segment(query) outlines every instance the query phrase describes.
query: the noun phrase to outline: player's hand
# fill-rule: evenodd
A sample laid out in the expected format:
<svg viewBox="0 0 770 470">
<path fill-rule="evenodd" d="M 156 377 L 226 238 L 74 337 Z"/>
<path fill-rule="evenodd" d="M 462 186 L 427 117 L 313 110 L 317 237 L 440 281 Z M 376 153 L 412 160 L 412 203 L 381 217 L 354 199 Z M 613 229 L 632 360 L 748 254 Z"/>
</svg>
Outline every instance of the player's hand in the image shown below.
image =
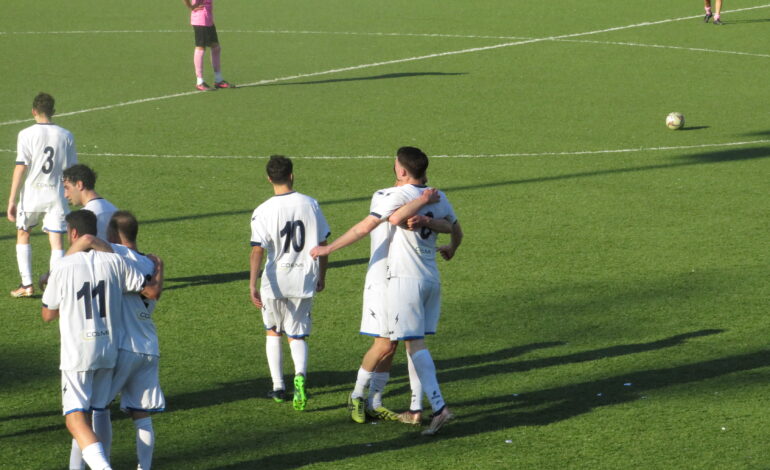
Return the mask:
<svg viewBox="0 0 770 470">
<path fill-rule="evenodd" d="M 38 286 L 39 286 L 41 290 L 45 291 L 50 275 L 50 271 L 43 274 L 39 277 Z"/>
<path fill-rule="evenodd" d="M 320 292 L 324 290 L 325 286 L 325 279 L 319 279 L 317 282 L 316 288 L 316 292 Z"/>
<path fill-rule="evenodd" d="M 17 209 L 16 206 L 15 202 L 9 202 L 7 210 L 7 216 L 8 220 L 12 222 L 16 222 Z"/>
<path fill-rule="evenodd" d="M 191 4 L 191 11 L 195 11 L 204 8 L 204 5 L 193 0 L 193 1 Z"/>
<path fill-rule="evenodd" d="M 451 260 L 455 254 L 456 250 L 455 248 L 450 245 L 446 245 L 438 248 L 438 250 L 442 257 L 446 260 Z"/>
<path fill-rule="evenodd" d="M 263 304 L 261 298 L 261 296 L 259 290 L 255 288 L 251 288 L 250 291 L 250 296 L 251 300 L 255 307 L 259 309 L 263 309 Z"/>
<path fill-rule="evenodd" d="M 310 252 L 311 257 L 314 259 L 321 257 L 330 256 L 328 255 L 332 252 L 331 251 L 328 246 L 329 245 L 321 245 L 313 248 Z"/>
<path fill-rule="evenodd" d="M 413 231 L 425 226 L 429 223 L 430 217 L 418 214 L 413 216 L 406 221 L 406 228 Z"/>
<path fill-rule="evenodd" d="M 433 188 L 428 188 L 423 191 L 420 197 L 425 204 L 432 204 L 440 202 L 440 196 L 437 189 Z"/>
</svg>

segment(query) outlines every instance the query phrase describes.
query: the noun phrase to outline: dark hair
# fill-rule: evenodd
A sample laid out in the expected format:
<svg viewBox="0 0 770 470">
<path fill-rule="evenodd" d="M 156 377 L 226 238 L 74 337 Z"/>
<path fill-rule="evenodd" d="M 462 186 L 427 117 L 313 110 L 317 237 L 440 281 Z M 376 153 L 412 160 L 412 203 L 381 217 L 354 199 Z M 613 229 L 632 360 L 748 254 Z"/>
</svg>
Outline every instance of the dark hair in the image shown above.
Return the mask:
<svg viewBox="0 0 770 470">
<path fill-rule="evenodd" d="M 418 148 L 405 146 L 398 149 L 397 154 L 397 158 L 400 165 L 404 167 L 411 176 L 416 179 L 426 179 L 426 173 L 429 163 L 428 158 L 425 153 Z"/>
<path fill-rule="evenodd" d="M 65 216 L 65 219 L 70 228 L 77 230 L 77 231 L 80 236 L 88 234 L 96 236 L 97 232 L 97 219 L 95 214 L 88 210 L 83 209 L 71 212 Z"/>
<path fill-rule="evenodd" d="M 266 166 L 267 175 L 274 184 L 287 184 L 291 182 L 291 176 L 293 172 L 293 165 L 290 159 L 281 155 L 272 155 L 269 160 Z"/>
<path fill-rule="evenodd" d="M 55 112 L 54 106 L 55 102 L 54 98 L 49 94 L 41 92 L 34 98 L 32 106 L 37 112 L 42 113 L 49 117 L 53 116 Z"/>
<path fill-rule="evenodd" d="M 71 182 L 72 183 L 82 182 L 85 189 L 93 190 L 95 186 L 97 174 L 87 166 L 82 164 L 76 164 L 64 170 L 63 175 L 63 179 Z"/>
<path fill-rule="evenodd" d="M 115 240 L 119 240 L 119 235 L 122 234 L 124 238 L 133 243 L 136 242 L 138 231 L 138 221 L 130 211 L 115 211 L 109 221 L 107 231 L 109 241 Z"/>
</svg>

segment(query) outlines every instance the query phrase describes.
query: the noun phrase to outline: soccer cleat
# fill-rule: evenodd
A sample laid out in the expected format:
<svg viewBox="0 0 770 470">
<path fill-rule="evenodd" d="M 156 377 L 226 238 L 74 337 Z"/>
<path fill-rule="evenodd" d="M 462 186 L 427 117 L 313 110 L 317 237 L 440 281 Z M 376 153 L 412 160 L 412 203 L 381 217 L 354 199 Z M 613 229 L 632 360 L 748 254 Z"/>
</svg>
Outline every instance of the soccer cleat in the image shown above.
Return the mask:
<svg viewBox="0 0 770 470">
<path fill-rule="evenodd" d="M 424 430 L 421 435 L 431 436 L 436 434 L 446 423 L 455 417 L 445 405 L 440 412 L 433 414 L 431 423 L 428 429 Z"/>
<path fill-rule="evenodd" d="M 704 18 L 704 22 L 706 23 L 710 22 L 709 21 L 712 17 L 713 16 L 711 12 L 709 12 L 705 14 Z"/>
<path fill-rule="evenodd" d="M 419 410 L 416 411 L 408 410 L 403 412 L 398 415 L 398 420 L 403 423 L 417 426 L 421 425 L 421 411 Z"/>
<path fill-rule="evenodd" d="M 294 386 L 293 405 L 294 409 L 300 411 L 304 410 L 307 402 L 307 399 L 305 387 L 305 377 L 301 374 L 297 374 L 294 379 Z"/>
<path fill-rule="evenodd" d="M 714 25 L 721 25 L 723 24 L 721 20 L 719 18 L 715 18 L 713 22 Z"/>
<path fill-rule="evenodd" d="M 273 390 L 269 392 L 268 392 L 267 396 L 268 398 L 272 398 L 276 403 L 281 403 L 285 401 L 285 390 L 281 389 L 279 390 Z"/>
<path fill-rule="evenodd" d="M 220 89 L 220 88 L 224 88 L 231 89 L 236 88 L 235 85 L 231 84 L 228 82 L 224 80 L 223 80 L 219 82 L 215 82 L 215 88 Z"/>
<path fill-rule="evenodd" d="M 203 82 L 203 83 L 196 85 L 196 89 L 200 91 L 214 91 L 217 89 L 208 85 L 207 83 Z"/>
<path fill-rule="evenodd" d="M 10 292 L 10 295 L 15 298 L 30 297 L 34 294 L 34 288 L 32 284 L 25 286 L 20 284 L 18 288 Z"/>
<path fill-rule="evenodd" d="M 385 406 L 381 406 L 373 409 L 367 407 L 365 411 L 366 415 L 374 419 L 385 421 L 399 421 L 399 414 L 392 411 L 384 407 Z"/>
<path fill-rule="evenodd" d="M 361 397 L 353 398 L 351 394 L 348 399 L 348 410 L 350 413 L 352 420 L 357 423 L 361 424 L 365 423 L 366 419 L 365 406 L 365 401 Z"/>
</svg>

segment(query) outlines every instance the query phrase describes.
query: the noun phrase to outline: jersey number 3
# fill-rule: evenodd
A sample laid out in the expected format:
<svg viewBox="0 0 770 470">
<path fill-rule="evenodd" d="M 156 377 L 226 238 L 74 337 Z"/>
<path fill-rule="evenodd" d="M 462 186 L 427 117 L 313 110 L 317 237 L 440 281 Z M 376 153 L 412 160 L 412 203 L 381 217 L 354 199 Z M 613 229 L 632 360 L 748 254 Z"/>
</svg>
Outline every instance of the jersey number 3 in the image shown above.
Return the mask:
<svg viewBox="0 0 770 470">
<path fill-rule="evenodd" d="M 103 318 L 106 317 L 105 286 L 105 281 L 102 279 L 92 291 L 90 282 L 85 282 L 82 287 L 77 293 L 77 300 L 84 299 L 85 317 L 87 320 L 93 318 L 93 313 L 94 305 L 93 300 L 98 297 L 98 315 Z"/>
</svg>

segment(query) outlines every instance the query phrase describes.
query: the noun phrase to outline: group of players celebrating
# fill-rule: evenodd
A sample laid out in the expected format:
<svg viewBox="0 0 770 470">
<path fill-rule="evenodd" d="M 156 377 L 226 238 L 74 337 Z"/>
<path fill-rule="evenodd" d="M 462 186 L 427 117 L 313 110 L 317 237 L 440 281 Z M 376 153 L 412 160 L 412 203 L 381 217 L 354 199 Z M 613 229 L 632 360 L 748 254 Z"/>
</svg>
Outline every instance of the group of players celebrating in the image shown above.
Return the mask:
<svg viewBox="0 0 770 470">
<path fill-rule="evenodd" d="M 159 382 L 158 368 L 159 354 L 158 340 L 152 314 L 163 287 L 163 263 L 157 256 L 140 254 L 137 246 L 138 222 L 130 212 L 118 210 L 95 191 L 96 175 L 89 167 L 78 163 L 72 134 L 50 120 L 55 113 L 53 96 L 41 92 L 33 99 L 32 114 L 37 123 L 19 132 L 16 164 L 6 217 L 17 226 L 17 260 L 22 281 L 20 287 L 10 292 L 13 297 L 31 297 L 35 290 L 32 280 L 30 230 L 41 222 L 51 244 L 50 272 L 41 277 L 43 321 L 59 320 L 61 344 L 60 365 L 62 380 L 62 402 L 66 425 L 73 437 L 69 468 L 80 470 L 87 463 L 91 469 L 110 469 L 109 457 L 112 435 L 109 405 L 120 393 L 122 409 L 130 414 L 135 425 L 138 466 L 141 470 L 150 470 L 155 439 L 150 413 L 165 409 L 165 401 Z M 70 246 L 66 254 L 62 246 L 65 233 Z M 84 209 L 70 212 L 67 201 Z"/>
<path fill-rule="evenodd" d="M 276 194 L 254 210 L 251 221 L 250 294 L 252 303 L 261 310 L 267 335 L 266 353 L 273 384 L 267 396 L 282 403 L 286 398 L 282 367 L 282 334 L 287 336 L 295 368 L 293 405 L 296 410 L 304 410 L 307 402 L 306 379 L 308 346 L 306 340 L 311 331 L 312 296 L 324 289 L 327 259 L 331 253 L 370 235 L 371 253 L 365 282 L 360 334 L 373 337 L 372 345 L 363 358 L 348 405 L 353 422 L 364 423 L 368 417 L 417 425 L 421 423 L 423 393 L 433 409 L 430 425 L 422 434 L 434 435 L 454 416 L 446 405 L 437 380 L 435 366 L 424 337 L 436 333 L 440 312 L 440 281 L 436 258 L 438 252 L 447 260 L 452 259 L 463 238 L 463 233 L 452 207 L 443 193 L 427 186 L 428 157 L 417 147 L 399 148 L 394 163 L 395 186 L 373 193 L 369 215 L 328 245 L 329 227 L 316 200 L 293 190 L 294 176 L 291 160 L 283 156 L 273 155 L 267 163 L 267 176 Z M 406 344 L 412 400 L 409 410 L 399 414 L 387 409 L 382 402 L 382 394 L 389 377 L 390 368 L 399 340 Z M 438 233 L 450 233 L 450 244 L 436 248 Z M 261 269 L 266 250 L 268 255 L 265 267 Z M 261 285 L 256 285 L 261 272 Z"/>
<path fill-rule="evenodd" d="M 266 354 L 273 385 L 267 396 L 280 403 L 287 399 L 283 373 L 282 336 L 286 334 L 295 368 L 292 404 L 297 411 L 307 408 L 306 376 L 313 296 L 324 289 L 328 255 L 369 235 L 371 252 L 365 283 L 360 334 L 374 338 L 364 357 L 347 404 L 353 421 L 364 424 L 366 417 L 421 425 L 423 393 L 434 411 L 425 435 L 433 435 L 454 417 L 444 401 L 436 376 L 436 369 L 424 338 L 436 333 L 440 312 L 440 284 L 436 254 L 451 260 L 464 236 L 446 194 L 426 186 L 428 158 L 418 147 L 401 147 L 394 162 L 395 186 L 373 193 L 369 215 L 329 245 L 330 228 L 316 200 L 294 190 L 293 164 L 288 157 L 271 156 L 265 169 L 275 195 L 255 209 L 251 217 L 250 299 L 261 311 L 266 334 Z M 120 393 L 122 409 L 132 416 L 136 430 L 138 469 L 150 470 L 155 440 L 150 413 L 166 408 L 158 374 L 159 346 L 152 315 L 163 288 L 163 263 L 157 256 L 140 254 L 137 247 L 138 221 L 129 211 L 120 211 L 95 191 L 96 175 L 87 165 L 78 164 L 72 133 L 53 123 L 54 98 L 42 92 L 33 99 L 32 114 L 37 123 L 19 132 L 7 217 L 17 228 L 16 253 L 22 284 L 10 293 L 14 298 L 33 296 L 30 230 L 41 222 L 51 244 L 50 271 L 41 278 L 44 321 L 59 319 L 61 346 L 62 402 L 66 425 L 73 437 L 69 469 L 110 469 L 109 456 L 112 434 L 109 405 Z M 382 397 L 398 342 L 406 342 L 412 399 L 409 410 L 399 414 L 383 406 Z M 438 233 L 450 233 L 450 244 L 436 247 Z M 84 208 L 70 212 L 68 202 Z M 65 234 L 70 246 L 65 254 L 63 241 Z"/>
</svg>

